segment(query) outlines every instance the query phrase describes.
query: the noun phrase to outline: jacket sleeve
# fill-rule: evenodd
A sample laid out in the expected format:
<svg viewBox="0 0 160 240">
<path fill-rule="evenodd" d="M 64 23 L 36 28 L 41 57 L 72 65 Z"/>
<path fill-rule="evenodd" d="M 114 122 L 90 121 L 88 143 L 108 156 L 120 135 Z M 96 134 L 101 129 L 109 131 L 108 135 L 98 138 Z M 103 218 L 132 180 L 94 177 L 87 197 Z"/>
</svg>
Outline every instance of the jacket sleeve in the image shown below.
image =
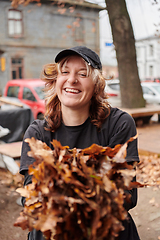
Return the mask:
<svg viewBox="0 0 160 240">
<path fill-rule="evenodd" d="M 30 165 L 35 161 L 34 158 L 28 156 L 28 152 L 30 151 L 30 147 L 29 147 L 28 143 L 25 142 L 25 139 L 34 137 L 36 139 L 42 140 L 42 136 L 43 136 L 41 133 L 41 129 L 37 123 L 37 121 L 34 121 L 28 128 L 25 133 L 23 140 L 22 147 L 21 155 L 20 174 L 24 175 L 24 186 L 30 184 L 32 181 L 32 176 L 28 174 L 28 169 L 29 165 Z M 22 204 L 24 207 L 25 200 L 24 196 L 23 198 L 22 196 Z"/>
<path fill-rule="evenodd" d="M 40 140 L 44 142 L 45 141 L 44 136 L 44 128 L 43 123 L 40 122 L 40 120 L 35 120 L 28 128 L 26 131 L 24 136 L 22 145 L 21 158 L 20 163 L 21 161 L 20 168 L 20 173 L 23 175 L 25 175 L 25 171 L 28 170 L 29 165 L 33 163 L 35 161 L 34 158 L 28 156 L 28 152 L 30 151 L 30 147 L 29 147 L 28 143 L 25 142 L 25 139 L 34 137 L 36 139 Z"/>
<path fill-rule="evenodd" d="M 119 144 L 123 144 L 129 140 L 132 137 L 136 136 L 137 133 L 135 124 L 134 120 L 128 113 L 118 110 L 110 117 L 110 122 L 112 121 L 111 127 L 110 130 L 109 146 L 113 148 L 115 145 Z M 127 148 L 127 152 L 126 161 L 130 164 L 134 164 L 132 163 L 136 161 L 138 162 L 139 160 L 137 144 L 137 139 L 136 139 L 131 142 L 130 141 Z M 132 208 L 136 206 L 137 202 L 137 189 L 133 188 L 135 189 L 125 191 L 126 195 L 130 194 L 130 201 L 125 201 L 124 206 L 127 211 Z M 133 181 L 136 181 L 136 177 L 134 177 Z"/>
</svg>

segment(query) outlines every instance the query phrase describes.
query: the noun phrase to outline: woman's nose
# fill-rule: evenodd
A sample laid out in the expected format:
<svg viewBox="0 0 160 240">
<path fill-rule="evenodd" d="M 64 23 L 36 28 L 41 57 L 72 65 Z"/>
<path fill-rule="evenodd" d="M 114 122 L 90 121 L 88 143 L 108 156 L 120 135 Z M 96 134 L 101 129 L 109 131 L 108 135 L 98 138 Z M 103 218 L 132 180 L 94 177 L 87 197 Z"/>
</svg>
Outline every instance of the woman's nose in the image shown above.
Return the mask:
<svg viewBox="0 0 160 240">
<path fill-rule="evenodd" d="M 68 80 L 67 81 L 71 84 L 77 83 L 78 82 L 76 78 L 76 74 L 72 74 L 74 73 L 70 74 L 68 77 Z"/>
</svg>

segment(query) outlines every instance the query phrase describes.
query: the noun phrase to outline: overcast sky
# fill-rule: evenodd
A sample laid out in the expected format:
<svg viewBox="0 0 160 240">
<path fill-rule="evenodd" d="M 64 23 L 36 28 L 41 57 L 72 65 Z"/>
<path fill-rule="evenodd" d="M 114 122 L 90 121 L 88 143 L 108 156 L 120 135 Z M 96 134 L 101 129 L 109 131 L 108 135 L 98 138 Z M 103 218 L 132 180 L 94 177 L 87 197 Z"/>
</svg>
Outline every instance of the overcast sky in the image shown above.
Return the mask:
<svg viewBox="0 0 160 240">
<path fill-rule="evenodd" d="M 135 39 L 139 39 L 154 35 L 156 32 L 156 30 L 160 30 L 160 0 L 157 0 L 158 4 L 152 4 L 156 2 L 153 0 L 126 0 L 127 6 L 128 11 L 130 16 L 134 32 Z M 113 46 L 105 46 L 106 43 L 112 43 L 112 36 L 107 11 L 101 11 L 100 14 L 100 39 L 101 59 L 103 64 L 107 64 L 114 65 L 116 64 L 115 53 L 113 50 Z M 95 0 L 94 2 L 99 3 L 97 2 L 102 0 Z"/>
</svg>

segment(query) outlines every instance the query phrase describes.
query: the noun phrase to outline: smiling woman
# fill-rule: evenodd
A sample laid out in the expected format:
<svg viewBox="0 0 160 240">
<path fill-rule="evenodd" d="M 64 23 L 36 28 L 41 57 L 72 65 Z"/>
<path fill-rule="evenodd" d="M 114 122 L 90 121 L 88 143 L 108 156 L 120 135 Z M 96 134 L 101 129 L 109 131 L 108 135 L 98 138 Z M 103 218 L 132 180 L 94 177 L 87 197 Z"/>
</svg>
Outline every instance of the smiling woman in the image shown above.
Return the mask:
<svg viewBox="0 0 160 240">
<path fill-rule="evenodd" d="M 35 120 L 26 131 L 22 147 L 20 173 L 26 176 L 24 184 L 26 185 L 32 182 L 32 177 L 28 173 L 28 166 L 34 162 L 35 158 L 27 156 L 30 149 L 26 140 L 28 138 L 34 138 L 43 141 L 53 150 L 53 146 L 51 143 L 54 139 L 60 142 L 62 146 L 67 146 L 71 149 L 75 148 L 80 149 L 88 148 L 94 143 L 105 147 L 106 146 L 113 148 L 118 144 L 123 144 L 136 135 L 136 129 L 134 121 L 130 115 L 116 108 L 112 108 L 107 101 L 107 94 L 105 91 L 105 79 L 102 74 L 102 66 L 98 55 L 90 49 L 84 46 L 80 46 L 61 51 L 55 58 L 55 63 L 45 65 L 42 74 L 42 80 L 44 80 L 46 85 L 45 89 L 46 97 L 46 105 L 45 120 Z M 119 233 L 118 240 L 140 240 L 134 223 L 129 213 L 128 214 L 128 219 L 123 221 L 124 230 Z M 129 164 L 133 164 L 134 161 L 139 161 L 137 146 L 137 141 L 136 139 L 128 144 L 126 160 Z M 130 202 L 124 201 L 124 206 L 127 211 L 135 206 L 137 201 L 137 189 L 126 190 L 126 198 L 130 197 Z M 28 239 L 31 240 L 40 240 L 44 239 L 42 232 L 33 229 L 29 234 Z M 72 239 L 72 233 L 66 233 L 64 230 L 65 239 Z M 76 239 L 83 240 L 80 235 Z M 77 221 L 76 216 L 72 216 L 75 221 Z M 23 198 L 23 205 L 25 201 Z"/>
<path fill-rule="evenodd" d="M 86 119 L 89 111 L 90 104 L 94 89 L 94 84 L 93 80 L 89 74 L 87 72 L 86 63 L 80 56 L 76 55 L 75 56 L 71 56 L 65 59 L 60 67 L 60 71 L 58 74 L 56 84 L 56 92 L 59 99 L 61 103 L 62 114 L 63 122 L 67 125 L 71 125 L 71 126 L 75 124 L 78 125 L 82 124 Z M 75 123 L 70 121 L 72 120 L 69 118 L 70 114 L 74 114 L 76 116 L 77 120 Z"/>
</svg>

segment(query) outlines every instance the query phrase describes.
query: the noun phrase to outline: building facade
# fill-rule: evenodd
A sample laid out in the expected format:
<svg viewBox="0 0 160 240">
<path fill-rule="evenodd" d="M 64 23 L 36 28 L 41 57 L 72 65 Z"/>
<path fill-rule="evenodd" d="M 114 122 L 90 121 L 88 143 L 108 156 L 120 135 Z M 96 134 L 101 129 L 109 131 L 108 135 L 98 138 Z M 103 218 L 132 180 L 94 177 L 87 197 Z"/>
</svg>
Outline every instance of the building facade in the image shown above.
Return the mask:
<svg viewBox="0 0 160 240">
<path fill-rule="evenodd" d="M 39 78 L 42 68 L 44 64 L 53 62 L 56 54 L 63 49 L 79 45 L 84 45 L 92 49 L 99 54 L 99 11 L 103 9 L 99 5 L 86 2 L 72 1 L 64 1 L 62 4 L 57 1 L 45 1 L 39 6 L 33 3 L 26 6 L 20 5 L 15 9 L 11 6 L 11 2 L 8 0 L 0 0 L 0 18 L 1 22 L 0 27 L 0 95 L 3 94 L 4 87 L 8 80 L 22 78 Z"/>
<path fill-rule="evenodd" d="M 160 79 L 160 38 L 157 36 L 152 36 L 147 38 L 138 40 L 136 42 L 137 58 L 137 62 L 139 73 L 140 78 L 142 81 L 145 80 L 153 80 Z"/>
</svg>

